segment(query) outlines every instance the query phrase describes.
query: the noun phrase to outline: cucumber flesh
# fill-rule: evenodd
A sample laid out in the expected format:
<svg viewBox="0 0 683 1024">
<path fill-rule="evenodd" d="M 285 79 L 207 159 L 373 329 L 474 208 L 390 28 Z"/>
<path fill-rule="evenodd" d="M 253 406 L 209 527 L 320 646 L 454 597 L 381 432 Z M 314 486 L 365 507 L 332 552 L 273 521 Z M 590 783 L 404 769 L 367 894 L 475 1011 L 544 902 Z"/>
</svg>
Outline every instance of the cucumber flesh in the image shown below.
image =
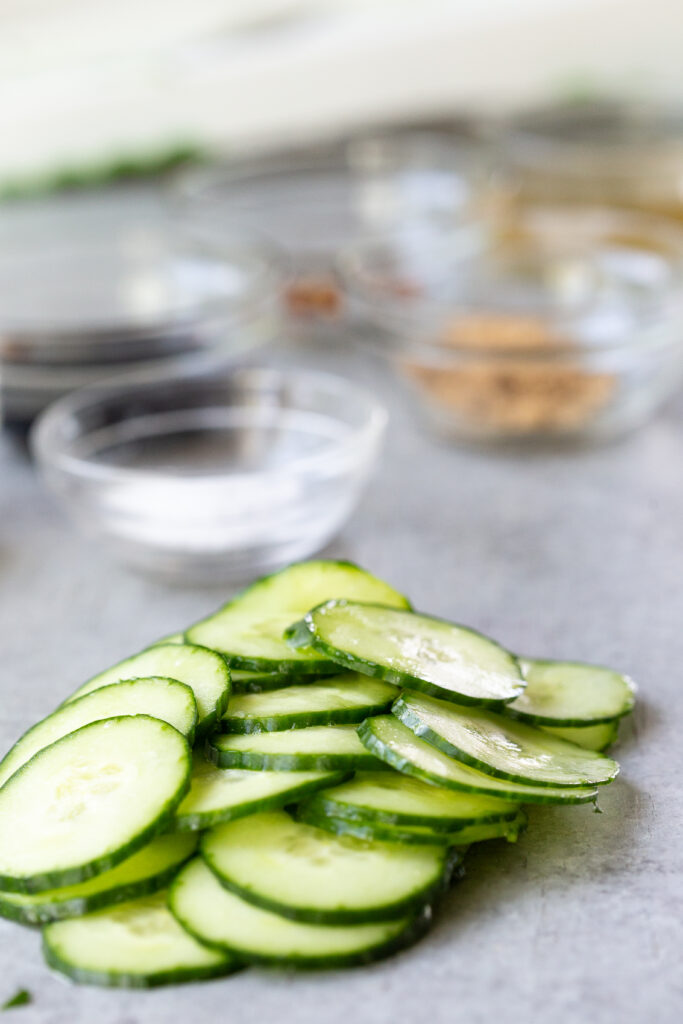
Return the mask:
<svg viewBox="0 0 683 1024">
<path fill-rule="evenodd" d="M 434 846 L 443 848 L 449 845 L 451 833 L 437 831 L 425 826 L 397 826 L 369 820 L 348 820 L 318 813 L 311 806 L 308 802 L 304 802 L 296 808 L 295 816 L 298 821 L 340 837 L 349 836 L 368 843 L 388 843 L 393 845 L 416 846 Z"/>
<path fill-rule="evenodd" d="M 307 645 L 346 668 L 384 679 L 403 687 L 413 688 L 457 703 L 497 706 L 518 696 L 524 688 L 524 681 L 515 658 L 491 639 L 467 628 L 421 614 L 346 600 L 335 600 L 316 607 L 287 631 L 291 644 Z"/>
<path fill-rule="evenodd" d="M 532 724 L 573 727 L 609 722 L 631 712 L 635 698 L 635 686 L 629 678 L 607 668 L 579 663 L 519 659 L 527 685 L 524 691 L 505 711 L 512 716 Z"/>
<path fill-rule="evenodd" d="M 140 715 L 100 720 L 73 732 L 40 751 L 0 788 L 0 888 L 10 891 L 37 892 L 78 883 L 116 866 L 164 830 L 189 785 L 191 758 L 185 738 L 169 724 L 153 718 Z"/>
<path fill-rule="evenodd" d="M 247 734 L 226 734 L 215 736 L 207 744 L 207 758 L 220 767 L 278 771 L 325 771 L 336 770 L 381 769 L 381 764 L 368 751 L 360 741 L 354 725 L 318 726 L 288 731 Z"/>
<path fill-rule="evenodd" d="M 186 634 L 187 642 L 205 645 L 221 653 L 232 667 L 265 672 L 304 673 L 338 671 L 331 661 L 312 650 L 293 650 L 283 638 L 284 629 L 314 606 L 332 598 L 344 597 L 372 601 L 403 608 L 408 607 L 407 600 L 390 586 L 351 563 L 330 561 L 311 561 L 294 565 L 254 583 L 216 613 L 189 629 Z"/>
<path fill-rule="evenodd" d="M 292 680 L 291 674 L 273 672 L 261 672 L 236 669 L 231 672 L 232 682 L 232 693 L 237 694 L 241 693 L 264 692 L 289 685 Z M 185 644 L 185 635 L 181 631 L 164 637 L 149 646 L 153 648 L 171 644 Z M 296 679 L 297 683 L 312 681 L 319 678 L 318 674 L 309 675 L 297 674 Z M 336 666 L 332 666 L 331 671 L 336 672 Z"/>
<path fill-rule="evenodd" d="M 370 845 L 350 839 L 341 839 L 323 830 L 295 820 L 282 810 L 254 815 L 217 827 L 203 837 L 200 848 L 202 857 L 224 886 L 248 901 L 291 919 L 310 923 L 347 924 L 399 919 L 427 902 L 443 887 L 446 864 L 442 847 L 410 847 L 398 844 Z"/>
<path fill-rule="evenodd" d="M 520 834 L 527 828 L 527 817 L 524 811 L 520 810 L 513 820 L 467 826 L 451 835 L 451 841 L 457 846 L 469 846 L 479 842 L 497 839 L 504 839 L 508 842 L 516 842 Z"/>
<path fill-rule="evenodd" d="M 0 915 L 10 919 L 33 925 L 80 916 L 95 910 L 148 895 L 166 887 L 175 876 L 182 865 L 194 852 L 197 840 L 195 836 L 180 833 L 175 835 L 164 835 L 153 839 L 151 843 L 112 869 L 76 885 L 30 894 L 0 892 Z"/>
<path fill-rule="evenodd" d="M 589 750 L 603 752 L 615 743 L 618 735 L 620 718 L 611 722 L 601 723 L 592 726 L 574 727 L 562 727 L 558 728 L 543 726 L 543 731 Z"/>
<path fill-rule="evenodd" d="M 110 684 L 141 677 L 162 676 L 176 680 L 190 686 L 194 693 L 198 712 L 197 735 L 204 734 L 211 729 L 226 710 L 230 691 L 230 673 L 223 659 L 213 651 L 185 644 L 168 644 L 153 647 L 119 663 L 83 684 L 65 703 Z"/>
<path fill-rule="evenodd" d="M 297 808 L 297 817 L 302 821 L 341 836 L 345 835 L 372 842 L 381 842 L 417 845 L 467 846 L 473 843 L 496 838 L 503 838 L 514 842 L 526 824 L 526 815 L 521 811 L 517 811 L 511 819 L 489 823 L 472 825 L 450 832 L 437 831 L 425 826 L 392 825 L 370 820 L 350 820 L 315 814 L 310 803 L 306 803 Z"/>
<path fill-rule="evenodd" d="M 229 707 L 220 724 L 224 732 L 245 733 L 294 729 L 320 725 L 329 725 L 359 722 L 366 717 L 388 711 L 399 691 L 391 684 L 355 673 L 345 673 L 314 683 L 289 687 L 262 694 L 248 694 L 231 698 Z"/>
<path fill-rule="evenodd" d="M 374 755 L 396 770 L 426 782 L 460 791 L 482 793 L 518 803 L 559 804 L 594 802 L 598 791 L 593 787 L 558 787 L 525 785 L 487 775 L 456 760 L 419 738 L 392 714 L 368 719 L 358 728 L 359 738 Z"/>
<path fill-rule="evenodd" d="M 518 807 L 511 802 L 479 794 L 447 790 L 397 772 L 359 772 L 354 778 L 332 789 L 322 789 L 306 802 L 313 812 L 351 821 L 367 821 L 399 826 L 425 826 L 437 831 L 450 832 L 471 824 L 482 824 L 516 818 Z"/>
<path fill-rule="evenodd" d="M 168 722 L 192 743 L 197 719 L 196 703 L 192 690 L 184 684 L 172 680 L 155 677 L 107 686 L 63 706 L 26 732 L 0 763 L 0 786 L 37 752 L 64 736 L 92 722 L 117 716 L 144 714 Z"/>
<path fill-rule="evenodd" d="M 611 759 L 594 751 L 586 750 L 531 726 L 485 710 L 457 708 L 453 705 L 418 693 L 406 692 L 394 704 L 392 713 L 417 735 L 452 757 L 488 774 L 524 784 L 568 787 L 607 784 L 617 775 L 619 765 Z"/>
<path fill-rule="evenodd" d="M 259 811 L 277 808 L 324 787 L 343 781 L 347 776 L 342 772 L 275 772 L 217 768 L 199 755 L 195 755 L 190 790 L 177 808 L 173 827 L 181 831 L 203 829 Z"/>
<path fill-rule="evenodd" d="M 221 976 L 238 969 L 240 964 L 233 956 L 206 948 L 185 931 L 167 909 L 165 892 L 70 920 L 49 924 L 43 931 L 43 954 L 49 966 L 79 983 L 125 988 L 144 988 Z"/>
<path fill-rule="evenodd" d="M 196 859 L 183 868 L 170 890 L 169 907 L 183 927 L 207 945 L 230 952 L 247 962 L 319 968 L 347 966 L 369 962 L 390 954 L 406 945 L 421 934 L 428 920 L 428 911 L 393 921 L 355 925 L 321 925 L 293 921 L 249 903 L 223 887 L 202 860 Z"/>
<path fill-rule="evenodd" d="M 290 686 L 293 682 L 300 685 L 316 681 L 321 678 L 321 674 L 310 674 L 298 673 L 293 676 L 287 673 L 271 672 L 262 672 L 237 669 L 231 669 L 232 683 L 232 694 L 264 693 Z M 334 666 L 332 670 L 336 675 L 338 667 Z"/>
</svg>

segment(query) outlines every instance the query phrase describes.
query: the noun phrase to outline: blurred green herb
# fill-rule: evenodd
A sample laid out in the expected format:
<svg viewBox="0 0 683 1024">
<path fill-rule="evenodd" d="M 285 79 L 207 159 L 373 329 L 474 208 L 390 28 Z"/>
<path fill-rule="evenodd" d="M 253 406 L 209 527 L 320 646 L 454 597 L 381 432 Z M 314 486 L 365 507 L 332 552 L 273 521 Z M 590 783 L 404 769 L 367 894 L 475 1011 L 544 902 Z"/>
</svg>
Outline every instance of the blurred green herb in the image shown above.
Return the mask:
<svg viewBox="0 0 683 1024">
<path fill-rule="evenodd" d="M 31 993 L 27 990 L 21 989 L 12 997 L 2 1004 L 0 1008 L 1 1011 L 30 1004 L 32 1001 Z"/>
<path fill-rule="evenodd" d="M 97 188 L 131 180 L 143 179 L 160 175 L 187 165 L 206 162 L 208 156 L 206 152 L 194 144 L 179 143 L 174 146 L 144 155 L 127 155 L 87 167 L 72 168 L 66 167 L 44 177 L 0 183 L 0 201 L 37 198 L 59 192 L 78 189 Z"/>
</svg>

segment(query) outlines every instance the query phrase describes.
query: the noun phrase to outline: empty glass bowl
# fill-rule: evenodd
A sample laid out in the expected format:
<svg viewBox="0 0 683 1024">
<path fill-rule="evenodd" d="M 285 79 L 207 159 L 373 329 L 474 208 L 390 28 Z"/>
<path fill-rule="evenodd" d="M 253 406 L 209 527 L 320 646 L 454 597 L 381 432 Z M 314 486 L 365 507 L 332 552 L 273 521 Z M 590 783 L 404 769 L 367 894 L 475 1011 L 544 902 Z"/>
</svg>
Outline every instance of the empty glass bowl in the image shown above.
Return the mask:
<svg viewBox="0 0 683 1024">
<path fill-rule="evenodd" d="M 270 340 L 275 335 L 279 306 L 280 261 L 270 247 L 250 236 L 233 236 L 211 241 L 182 237 L 163 211 L 125 191 L 114 195 L 10 204 L 0 211 L 0 355 L 4 419 L 10 422 L 28 423 L 50 401 L 71 390 L 125 370 L 180 365 L 189 356 L 206 353 L 227 359 Z"/>
<path fill-rule="evenodd" d="M 607 438 L 640 424 L 679 387 L 683 376 L 682 237 L 677 225 L 646 216 L 601 208 L 535 208 L 509 221 L 494 246 L 473 259 L 463 259 L 447 231 L 392 234 L 348 248 L 339 263 L 348 292 L 374 328 L 373 346 L 388 359 L 442 433 L 469 440 L 553 440 Z"/>
<path fill-rule="evenodd" d="M 386 424 L 386 411 L 368 394 L 343 378 L 317 373 L 248 369 L 219 373 L 155 377 L 128 375 L 117 382 L 78 391 L 54 404 L 36 423 L 32 436 L 33 449 L 46 482 L 76 522 L 132 565 L 183 581 L 241 579 L 276 568 L 320 549 L 339 530 L 354 508 L 378 456 Z"/>
<path fill-rule="evenodd" d="M 336 275 L 334 260 L 339 249 L 354 238 L 402 223 L 439 217 L 448 218 L 465 248 L 480 243 L 486 229 L 485 184 L 489 172 L 482 145 L 447 133 L 413 131 L 359 139 L 312 152 L 302 152 L 190 173 L 180 179 L 175 193 L 176 209 L 188 229 L 199 233 L 257 229 L 273 240 L 289 257 L 290 274 L 284 290 L 285 309 L 296 328 L 335 326 L 343 315 L 343 298 Z"/>
</svg>

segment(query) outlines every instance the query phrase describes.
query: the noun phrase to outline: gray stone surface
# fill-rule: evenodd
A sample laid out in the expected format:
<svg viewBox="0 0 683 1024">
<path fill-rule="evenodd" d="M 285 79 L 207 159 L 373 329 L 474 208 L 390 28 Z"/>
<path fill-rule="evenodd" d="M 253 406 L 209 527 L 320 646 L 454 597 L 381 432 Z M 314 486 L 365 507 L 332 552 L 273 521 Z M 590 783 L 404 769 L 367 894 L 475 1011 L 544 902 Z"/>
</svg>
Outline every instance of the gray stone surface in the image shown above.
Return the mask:
<svg viewBox="0 0 683 1024">
<path fill-rule="evenodd" d="M 396 1024 L 506 1021 L 510 1024 L 669 1024 L 683 1019 L 683 739 L 683 432 L 683 404 L 671 405 L 651 426 L 618 445 L 579 452 L 520 454 L 460 450 L 433 440 L 421 431 L 388 379 L 353 352 L 337 349 L 328 353 L 301 353 L 306 363 L 341 367 L 369 382 L 392 406 L 392 427 L 382 467 L 351 522 L 329 551 L 357 560 L 409 593 L 418 607 L 472 624 L 519 651 L 615 664 L 640 682 L 640 705 L 621 742 L 622 777 L 600 798 L 602 816 L 587 808 L 534 810 L 528 832 L 516 846 L 493 844 L 471 854 L 466 879 L 447 897 L 431 934 L 414 949 L 379 965 L 354 971 L 298 975 L 250 970 L 224 981 L 148 993 L 129 993 L 72 987 L 48 972 L 40 959 L 38 934 L 0 921 L 0 1002 L 24 986 L 34 994 L 33 1006 L 13 1011 L 24 1024 L 165 1024 L 185 1019 L 224 1020 L 241 1024 Z M 4 746 L 93 672 L 203 614 L 224 599 L 224 591 L 167 587 L 126 572 L 64 521 L 13 442 L 0 444 L 0 586 L 2 649 L 0 728 Z"/>
</svg>

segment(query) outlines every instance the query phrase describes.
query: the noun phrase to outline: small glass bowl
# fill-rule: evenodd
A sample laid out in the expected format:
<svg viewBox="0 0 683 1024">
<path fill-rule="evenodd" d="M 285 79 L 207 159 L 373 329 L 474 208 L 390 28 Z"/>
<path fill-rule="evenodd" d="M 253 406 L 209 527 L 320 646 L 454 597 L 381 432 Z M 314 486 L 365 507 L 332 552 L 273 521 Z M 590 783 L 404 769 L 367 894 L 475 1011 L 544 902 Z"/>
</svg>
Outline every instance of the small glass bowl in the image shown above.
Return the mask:
<svg viewBox="0 0 683 1024">
<path fill-rule="evenodd" d="M 473 441 L 575 440 L 612 437 L 641 423 L 678 388 L 683 377 L 683 328 L 682 283 L 683 236 L 676 225 L 647 216 L 600 208 L 537 208 L 527 210 L 502 228 L 496 244 L 475 259 L 463 259 L 447 233 L 401 233 L 370 240 L 348 249 L 338 264 L 350 297 L 373 327 L 372 346 L 388 359 L 442 434 Z"/>
<path fill-rule="evenodd" d="M 75 521 L 132 566 L 184 582 L 247 578 L 309 555 L 325 545 L 351 514 L 377 460 L 386 426 L 387 413 L 369 394 L 343 378 L 317 373 L 244 369 L 221 373 L 165 376 L 127 375 L 110 384 L 87 388 L 63 398 L 44 413 L 33 428 L 32 447 L 46 482 Z"/>
<path fill-rule="evenodd" d="M 226 360 L 269 341 L 277 334 L 281 264 L 273 248 L 250 235 L 211 241 L 185 238 L 164 214 L 121 198 L 114 204 L 81 204 L 66 199 L 62 207 L 46 204 L 44 217 L 38 216 L 42 204 L 12 205 L 0 217 L 0 359 L 4 421 L 27 424 L 49 402 L 74 389 L 130 369 L 164 370 L 202 354 Z"/>
<path fill-rule="evenodd" d="M 313 151 L 298 152 L 186 174 L 176 182 L 175 207 L 186 227 L 195 233 L 247 230 L 263 232 L 288 256 L 290 275 L 284 287 L 284 308 L 296 328 L 336 326 L 343 317 L 343 295 L 336 276 L 335 259 L 338 251 L 352 239 L 400 224 L 437 217 L 449 219 L 464 248 L 482 245 L 487 225 L 486 186 L 490 170 L 483 143 L 445 132 L 409 131 L 362 138 Z"/>
<path fill-rule="evenodd" d="M 552 203 L 572 202 L 617 205 L 683 220 L 683 109 L 650 104 L 602 101 L 548 107 L 530 111 L 512 118 L 503 132 L 502 152 L 513 185 L 521 201 Z"/>
</svg>

